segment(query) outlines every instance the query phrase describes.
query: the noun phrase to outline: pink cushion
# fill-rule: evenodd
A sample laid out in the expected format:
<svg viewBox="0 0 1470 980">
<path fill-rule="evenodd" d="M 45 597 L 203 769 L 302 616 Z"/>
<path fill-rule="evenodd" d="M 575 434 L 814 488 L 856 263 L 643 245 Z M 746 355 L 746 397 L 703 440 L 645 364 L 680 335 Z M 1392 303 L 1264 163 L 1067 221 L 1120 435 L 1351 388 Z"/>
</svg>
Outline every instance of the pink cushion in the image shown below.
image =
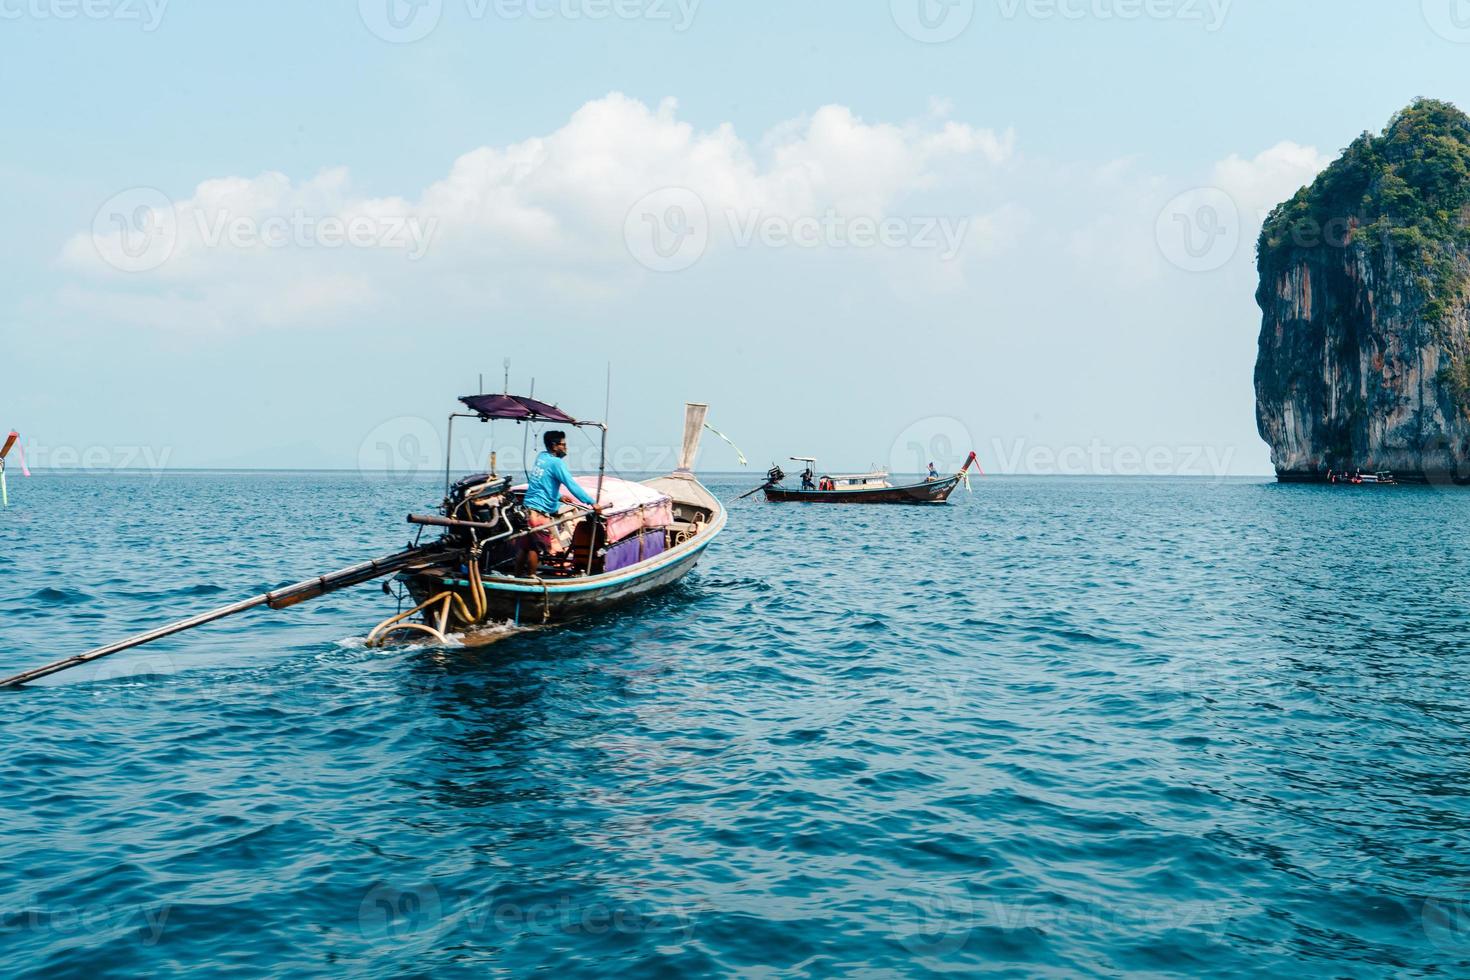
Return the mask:
<svg viewBox="0 0 1470 980">
<path fill-rule="evenodd" d="M 603 477 L 601 501 L 609 505 L 604 514 L 608 543 L 618 542 L 645 529 L 663 528 L 673 524 L 673 500 L 668 495 L 645 485 L 613 477 Z M 598 498 L 598 476 L 592 475 L 575 478 L 590 497 Z M 578 502 L 565 487 L 562 491 L 562 500 L 567 503 Z M 525 487 L 521 486 L 517 490 L 524 491 Z"/>
<path fill-rule="evenodd" d="M 609 505 L 604 514 L 608 542 L 618 542 L 645 529 L 668 527 L 673 523 L 673 501 L 669 496 L 645 485 L 612 477 L 604 477 L 602 487 L 601 501 Z M 577 481 L 589 495 L 596 498 L 598 490 L 598 476 L 576 476 Z M 564 488 L 563 500 L 570 502 L 575 499 Z"/>
</svg>

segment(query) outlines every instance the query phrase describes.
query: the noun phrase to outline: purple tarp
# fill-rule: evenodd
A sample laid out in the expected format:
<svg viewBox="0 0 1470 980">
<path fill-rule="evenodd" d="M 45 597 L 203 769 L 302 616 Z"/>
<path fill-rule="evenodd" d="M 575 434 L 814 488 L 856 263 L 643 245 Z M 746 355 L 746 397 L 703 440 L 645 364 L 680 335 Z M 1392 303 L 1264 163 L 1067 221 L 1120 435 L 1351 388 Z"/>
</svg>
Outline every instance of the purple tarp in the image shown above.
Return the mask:
<svg viewBox="0 0 1470 980">
<path fill-rule="evenodd" d="M 666 540 L 665 532 L 661 529 L 647 531 L 610 546 L 605 550 L 603 572 L 611 572 L 619 570 L 664 553 Z"/>
<path fill-rule="evenodd" d="M 461 397 L 460 401 L 483 418 L 488 419 L 527 421 L 547 421 L 575 424 L 576 420 L 556 407 L 528 397 L 503 394 L 485 394 Z"/>
</svg>

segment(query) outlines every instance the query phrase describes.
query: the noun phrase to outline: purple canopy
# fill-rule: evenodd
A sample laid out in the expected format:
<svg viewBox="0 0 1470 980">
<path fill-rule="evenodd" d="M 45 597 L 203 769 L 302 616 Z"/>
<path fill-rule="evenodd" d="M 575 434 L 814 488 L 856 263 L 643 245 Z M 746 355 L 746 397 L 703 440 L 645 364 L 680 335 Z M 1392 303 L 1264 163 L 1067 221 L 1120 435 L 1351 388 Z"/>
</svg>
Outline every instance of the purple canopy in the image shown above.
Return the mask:
<svg viewBox="0 0 1470 980">
<path fill-rule="evenodd" d="M 527 421 L 545 421 L 576 424 L 576 420 L 556 407 L 527 397 L 504 394 L 484 394 L 461 397 L 460 401 L 484 419 Z"/>
</svg>

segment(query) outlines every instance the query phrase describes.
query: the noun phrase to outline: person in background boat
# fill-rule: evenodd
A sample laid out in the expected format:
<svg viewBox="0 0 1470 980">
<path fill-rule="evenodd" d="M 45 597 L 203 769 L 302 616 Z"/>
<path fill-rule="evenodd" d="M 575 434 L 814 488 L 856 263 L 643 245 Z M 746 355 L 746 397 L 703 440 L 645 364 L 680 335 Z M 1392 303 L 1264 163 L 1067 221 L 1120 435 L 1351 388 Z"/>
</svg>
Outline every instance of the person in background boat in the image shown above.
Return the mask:
<svg viewBox="0 0 1470 980">
<path fill-rule="evenodd" d="M 577 499 L 600 514 L 607 506 L 597 503 L 573 478 L 564 461 L 567 451 L 565 431 L 554 430 L 544 433 L 545 451 L 539 454 L 531 470 L 523 502 L 531 529 L 543 529 L 526 536 L 517 569 L 518 576 L 526 566 L 533 577 L 538 571 L 541 550 L 554 557 L 566 549 L 551 526 L 561 505 L 561 491 L 564 487 Z"/>
<path fill-rule="evenodd" d="M 939 475 L 934 463 L 931 461 L 928 465 L 927 481 L 935 481 L 939 479 Z"/>
<path fill-rule="evenodd" d="M 802 485 L 802 490 L 815 490 L 816 486 L 813 480 L 814 473 L 809 466 L 801 475 Z"/>
</svg>

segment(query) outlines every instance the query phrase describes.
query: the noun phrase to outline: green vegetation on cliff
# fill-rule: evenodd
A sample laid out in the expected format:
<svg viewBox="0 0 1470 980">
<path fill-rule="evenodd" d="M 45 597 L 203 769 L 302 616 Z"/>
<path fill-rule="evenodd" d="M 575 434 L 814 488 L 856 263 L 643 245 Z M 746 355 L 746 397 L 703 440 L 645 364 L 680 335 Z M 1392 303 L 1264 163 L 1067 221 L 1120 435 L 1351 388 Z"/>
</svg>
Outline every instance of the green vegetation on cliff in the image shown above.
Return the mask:
<svg viewBox="0 0 1470 980">
<path fill-rule="evenodd" d="M 1425 299 L 1421 317 L 1431 325 L 1441 322 L 1458 298 L 1465 281 L 1460 268 L 1470 250 L 1470 118 L 1450 103 L 1421 98 L 1395 116 L 1381 135 L 1363 133 L 1313 183 L 1273 210 L 1264 226 L 1257 249 L 1263 289 L 1282 271 L 1324 249 L 1360 248 L 1379 258 L 1387 249 L 1411 276 Z"/>
</svg>

